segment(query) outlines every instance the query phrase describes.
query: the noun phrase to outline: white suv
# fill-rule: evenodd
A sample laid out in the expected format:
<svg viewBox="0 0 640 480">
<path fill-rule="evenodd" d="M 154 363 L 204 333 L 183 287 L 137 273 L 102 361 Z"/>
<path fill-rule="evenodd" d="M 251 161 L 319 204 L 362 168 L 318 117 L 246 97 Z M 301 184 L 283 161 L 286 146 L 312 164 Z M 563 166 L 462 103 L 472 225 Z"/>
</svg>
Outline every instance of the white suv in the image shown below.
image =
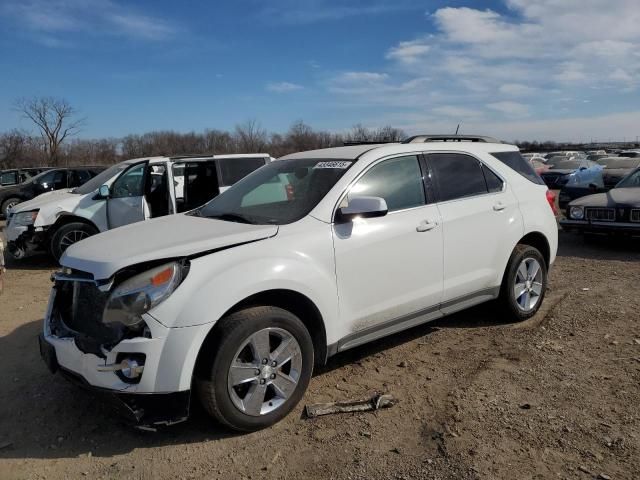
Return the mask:
<svg viewBox="0 0 640 480">
<path fill-rule="evenodd" d="M 339 352 L 495 298 L 507 319 L 525 319 L 536 313 L 544 298 L 548 270 L 557 255 L 557 226 L 545 185 L 513 146 L 482 137 L 418 137 L 396 144 L 352 146 L 296 153 L 262 167 L 199 209 L 184 214 L 165 217 L 120 228 L 80 242 L 70 247 L 62 258 L 40 339 L 41 352 L 48 365 L 89 386 L 112 392 L 128 406 L 132 419 L 146 426 L 186 419 L 192 386 L 208 412 L 227 427 L 245 431 L 266 427 L 284 417 L 301 399 L 315 367 Z"/>
<path fill-rule="evenodd" d="M 232 155 L 155 157 L 131 159 L 112 166 L 78 188 L 61 190 L 43 194 L 29 201 L 18 204 L 9 211 L 6 233 L 9 253 L 17 260 L 39 251 L 49 252 L 58 260 L 66 249 L 75 242 L 104 231 L 132 223 L 175 213 L 185 212 L 202 205 L 248 174 L 273 160 L 268 154 L 233 154 Z"/>
</svg>

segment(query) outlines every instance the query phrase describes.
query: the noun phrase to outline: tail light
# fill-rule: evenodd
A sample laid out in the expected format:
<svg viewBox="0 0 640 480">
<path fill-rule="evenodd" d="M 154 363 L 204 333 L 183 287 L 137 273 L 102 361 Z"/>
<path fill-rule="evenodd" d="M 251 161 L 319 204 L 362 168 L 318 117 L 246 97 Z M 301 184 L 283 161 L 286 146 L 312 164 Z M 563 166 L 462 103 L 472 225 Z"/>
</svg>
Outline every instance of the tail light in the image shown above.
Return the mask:
<svg viewBox="0 0 640 480">
<path fill-rule="evenodd" d="M 555 202 L 556 202 L 556 197 L 555 193 L 550 190 L 547 190 L 546 194 L 546 198 L 554 214 L 555 215 L 559 214 L 558 213 Z"/>
</svg>

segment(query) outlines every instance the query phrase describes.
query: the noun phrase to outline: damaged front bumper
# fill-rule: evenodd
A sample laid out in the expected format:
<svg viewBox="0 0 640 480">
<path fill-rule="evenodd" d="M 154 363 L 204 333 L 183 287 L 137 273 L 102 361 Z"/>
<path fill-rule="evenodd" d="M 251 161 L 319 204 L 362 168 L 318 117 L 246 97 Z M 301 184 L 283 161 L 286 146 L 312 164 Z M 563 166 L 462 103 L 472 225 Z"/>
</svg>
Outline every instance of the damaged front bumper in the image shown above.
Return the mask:
<svg viewBox="0 0 640 480">
<path fill-rule="evenodd" d="M 36 228 L 32 225 L 28 226 L 16 225 L 11 225 L 11 220 L 9 220 L 9 224 L 6 230 L 7 244 L 7 249 L 10 255 L 16 259 L 21 259 L 37 253 L 46 251 L 48 234 L 42 227 Z"/>
<path fill-rule="evenodd" d="M 40 334 L 38 338 L 41 357 L 49 369 L 53 373 L 59 372 L 68 380 L 83 389 L 90 391 L 112 407 L 116 414 L 128 423 L 139 429 L 154 430 L 160 427 L 180 423 L 188 419 L 190 407 L 190 390 L 168 393 L 145 394 L 116 391 L 92 385 L 80 374 L 61 366 L 58 361 L 55 347 L 46 340 L 44 334 Z"/>
<path fill-rule="evenodd" d="M 111 346 L 100 346 L 98 351 L 91 351 L 86 348 L 87 336 L 71 329 L 63 324 L 56 307 L 57 289 L 54 285 L 45 317 L 43 331 L 39 338 L 40 355 L 52 372 L 59 372 L 75 383 L 96 392 L 116 406 L 125 419 L 142 428 L 150 428 L 177 423 L 186 420 L 188 416 L 193 365 L 188 361 L 185 353 L 192 350 L 208 332 L 210 325 L 181 328 L 168 328 L 149 314 L 144 314 L 143 318 L 148 329 L 145 336 L 123 339 Z M 138 376 L 133 380 L 123 375 L 120 366 L 127 359 L 136 359 L 141 367 Z"/>
</svg>

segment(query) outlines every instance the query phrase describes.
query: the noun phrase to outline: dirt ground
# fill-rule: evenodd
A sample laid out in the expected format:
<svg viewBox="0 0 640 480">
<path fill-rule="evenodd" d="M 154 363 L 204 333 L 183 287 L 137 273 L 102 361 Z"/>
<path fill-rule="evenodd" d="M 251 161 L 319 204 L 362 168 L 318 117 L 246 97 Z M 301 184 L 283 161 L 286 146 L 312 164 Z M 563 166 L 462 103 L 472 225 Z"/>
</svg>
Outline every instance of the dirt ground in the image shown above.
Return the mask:
<svg viewBox="0 0 640 480">
<path fill-rule="evenodd" d="M 99 400 L 48 372 L 39 357 L 36 340 L 50 287 L 49 276 L 55 266 L 45 259 L 32 259 L 7 272 L 4 293 L 0 298 L 0 479 L 130 478 L 134 479 L 195 478 L 476 479 L 608 479 L 640 479 L 640 241 L 584 243 L 580 236 L 562 234 L 559 256 L 551 275 L 550 288 L 543 308 L 531 321 L 507 325 L 486 305 L 339 355 L 313 378 L 301 405 L 279 425 L 256 433 L 236 435 L 218 427 L 197 408 L 188 422 L 157 433 L 139 432 L 119 423 Z M 302 418 L 303 404 L 365 397 L 376 391 L 394 394 L 400 401 L 395 407 L 372 413 L 334 415 L 311 420 Z"/>
</svg>

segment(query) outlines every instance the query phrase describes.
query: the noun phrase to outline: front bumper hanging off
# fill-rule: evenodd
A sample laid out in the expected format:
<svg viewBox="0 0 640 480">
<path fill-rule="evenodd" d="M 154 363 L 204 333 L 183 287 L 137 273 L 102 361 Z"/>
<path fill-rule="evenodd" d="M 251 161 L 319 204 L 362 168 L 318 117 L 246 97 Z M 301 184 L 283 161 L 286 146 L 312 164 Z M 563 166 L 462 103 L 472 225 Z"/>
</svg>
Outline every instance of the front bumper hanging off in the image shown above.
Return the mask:
<svg viewBox="0 0 640 480">
<path fill-rule="evenodd" d="M 81 375 L 61 366 L 58 362 L 55 347 L 45 340 L 44 334 L 41 333 L 38 338 L 39 348 L 42 359 L 52 373 L 60 372 L 67 380 L 92 393 L 112 407 L 116 414 L 126 422 L 137 428 L 147 430 L 155 430 L 160 427 L 167 426 L 185 421 L 189 418 L 191 390 L 168 393 L 136 393 L 118 392 L 104 388 L 93 386 Z"/>
</svg>

